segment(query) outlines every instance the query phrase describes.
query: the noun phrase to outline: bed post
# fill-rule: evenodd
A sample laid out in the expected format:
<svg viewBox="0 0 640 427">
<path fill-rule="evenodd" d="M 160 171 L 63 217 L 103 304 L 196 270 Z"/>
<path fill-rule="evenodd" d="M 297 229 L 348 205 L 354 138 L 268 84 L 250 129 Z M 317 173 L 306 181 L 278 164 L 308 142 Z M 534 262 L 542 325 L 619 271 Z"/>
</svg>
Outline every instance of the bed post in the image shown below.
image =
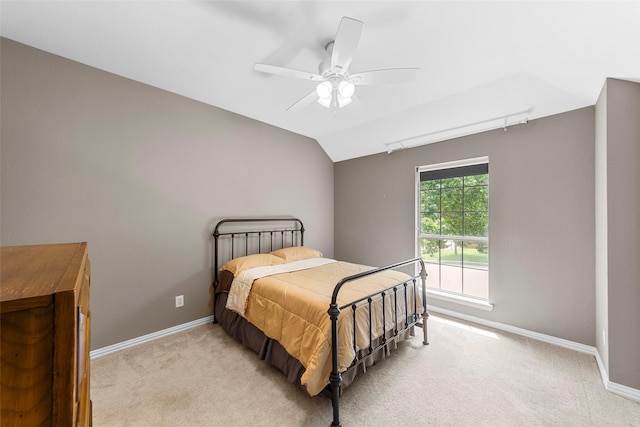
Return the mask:
<svg viewBox="0 0 640 427">
<path fill-rule="evenodd" d="M 217 265 L 219 257 L 218 250 L 218 246 L 219 242 L 218 242 L 220 234 L 218 228 L 220 224 L 219 222 L 215 228 L 213 233 L 214 241 L 214 271 L 213 294 L 213 310 L 214 314 L 213 319 L 213 324 L 217 323 L 217 320 L 215 316 L 216 290 L 218 283 L 218 265 Z"/>
<path fill-rule="evenodd" d="M 429 315 L 427 310 L 426 295 L 426 283 L 427 275 L 425 266 L 424 261 L 420 258 L 419 260 L 421 269 L 420 274 L 422 283 L 423 317 L 422 321 L 423 337 L 423 345 L 429 345 L 428 338 L 427 322 Z"/>
<path fill-rule="evenodd" d="M 331 426 L 341 426 L 339 418 L 339 392 L 342 379 L 339 371 L 338 360 L 338 331 L 337 324 L 340 311 L 336 302 L 333 300 L 328 311 L 331 320 L 332 342 L 332 371 L 330 375 L 330 383 L 332 394 L 333 420 Z"/>
</svg>

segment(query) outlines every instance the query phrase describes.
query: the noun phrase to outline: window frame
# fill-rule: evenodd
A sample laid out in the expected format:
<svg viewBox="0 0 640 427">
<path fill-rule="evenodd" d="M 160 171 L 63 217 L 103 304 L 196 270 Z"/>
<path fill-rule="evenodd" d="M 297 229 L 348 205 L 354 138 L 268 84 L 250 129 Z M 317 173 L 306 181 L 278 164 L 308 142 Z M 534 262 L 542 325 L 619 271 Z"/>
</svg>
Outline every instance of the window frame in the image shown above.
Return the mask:
<svg viewBox="0 0 640 427">
<path fill-rule="evenodd" d="M 416 216 L 415 221 L 416 226 L 415 245 L 415 252 L 417 257 L 421 257 L 421 238 L 443 238 L 442 234 L 437 235 L 431 234 L 422 234 L 421 220 L 422 216 L 421 209 L 421 172 L 426 172 L 485 164 L 489 165 L 489 160 L 488 156 L 433 164 L 416 167 L 415 190 L 415 212 Z M 466 294 L 438 290 L 438 289 L 427 287 L 427 294 L 435 299 L 442 300 L 491 311 L 494 305 L 490 302 L 491 294 L 490 282 L 489 282 L 488 295 L 487 299 L 465 295 Z M 451 240 L 478 241 L 489 243 L 489 236 L 485 237 L 469 236 L 447 236 Z"/>
</svg>

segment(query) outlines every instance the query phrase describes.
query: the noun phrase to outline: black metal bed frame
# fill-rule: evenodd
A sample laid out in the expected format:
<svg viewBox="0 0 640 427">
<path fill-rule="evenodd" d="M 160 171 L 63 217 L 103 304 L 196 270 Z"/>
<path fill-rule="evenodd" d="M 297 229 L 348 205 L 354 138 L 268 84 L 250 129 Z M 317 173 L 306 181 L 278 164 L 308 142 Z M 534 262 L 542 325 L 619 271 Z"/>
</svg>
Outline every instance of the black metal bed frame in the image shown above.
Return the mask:
<svg viewBox="0 0 640 427">
<path fill-rule="evenodd" d="M 382 350 L 389 352 L 389 345 L 398 339 L 403 332 L 417 326 L 423 328 L 423 344 L 428 345 L 427 322 L 429 315 L 426 308 L 426 279 L 427 275 L 424 263 L 419 257 L 370 270 L 343 278 L 334 287 L 328 312 L 331 321 L 332 369 L 330 376 L 330 384 L 333 413 L 332 426 L 341 426 L 339 415 L 339 397 L 342 378 L 338 363 L 338 320 L 341 310 L 352 308 L 354 327 L 353 345 L 356 355 L 350 367 L 363 363 L 376 352 Z M 296 218 L 228 218 L 218 222 L 213 230 L 214 244 L 214 290 L 218 283 L 218 270 L 228 259 L 222 258 L 219 246 L 219 239 L 227 236 L 230 240 L 231 251 L 229 259 L 254 253 L 270 252 L 276 249 L 291 246 L 303 246 L 305 230 L 302 221 Z M 406 281 L 338 307 L 338 294 L 342 287 L 348 283 L 364 277 L 384 271 L 416 264 L 420 264 L 420 272 Z M 369 322 L 369 348 L 359 352 L 356 345 L 356 329 L 355 325 L 356 307 L 363 303 L 368 304 Z M 372 324 L 372 304 L 377 298 L 382 300 L 383 332 L 378 342 L 373 347 Z M 275 226 L 276 223 L 284 223 L 284 227 L 246 231 L 239 226 L 237 231 L 221 231 L 223 225 L 238 224 L 253 225 L 266 223 Z M 385 307 L 387 299 L 393 305 L 394 329 L 387 332 Z M 404 321 L 398 319 L 398 289 L 404 290 L 404 301 L 400 301 L 400 307 L 404 303 Z M 417 280 L 421 281 L 423 313 L 417 313 Z M 244 240 L 244 250 L 236 255 L 236 239 Z M 408 291 L 412 291 L 413 311 L 410 311 Z M 266 235 L 269 240 L 268 251 L 263 241 Z"/>
</svg>

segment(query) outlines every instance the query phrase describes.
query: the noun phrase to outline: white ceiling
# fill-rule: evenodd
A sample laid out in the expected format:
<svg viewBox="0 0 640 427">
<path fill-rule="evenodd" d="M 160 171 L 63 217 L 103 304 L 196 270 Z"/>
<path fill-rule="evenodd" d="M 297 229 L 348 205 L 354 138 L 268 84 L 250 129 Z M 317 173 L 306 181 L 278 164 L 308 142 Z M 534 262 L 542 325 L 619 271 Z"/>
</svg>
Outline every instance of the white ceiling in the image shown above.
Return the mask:
<svg viewBox="0 0 640 427">
<path fill-rule="evenodd" d="M 254 1 L 1 1 L 0 35 L 49 52 L 316 139 L 333 161 L 338 161 L 447 139 L 595 104 L 606 76 L 640 81 L 640 1 L 408 1 L 352 1 Z M 350 72 L 402 67 L 420 67 L 418 78 L 415 82 L 383 86 L 360 86 L 355 90 L 365 109 L 342 109 L 334 112 L 315 103 L 296 113 L 284 110 L 315 88 L 313 82 L 269 75 L 253 71 L 253 64 L 259 62 L 315 72 L 325 56 L 324 45 L 332 40 L 343 15 L 364 21 L 364 29 Z"/>
</svg>

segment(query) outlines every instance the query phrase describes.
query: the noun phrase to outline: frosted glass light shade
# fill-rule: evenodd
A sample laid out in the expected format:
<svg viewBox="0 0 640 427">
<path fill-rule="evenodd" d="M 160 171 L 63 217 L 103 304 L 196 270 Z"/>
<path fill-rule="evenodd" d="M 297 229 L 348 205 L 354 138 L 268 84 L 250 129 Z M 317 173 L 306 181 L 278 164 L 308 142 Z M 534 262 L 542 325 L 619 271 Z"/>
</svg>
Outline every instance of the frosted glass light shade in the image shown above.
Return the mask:
<svg viewBox="0 0 640 427">
<path fill-rule="evenodd" d="M 332 94 L 333 88 L 330 82 L 326 81 L 323 82 L 319 84 L 318 84 L 316 88 L 316 92 L 319 98 L 324 99 L 330 99 Z"/>
<path fill-rule="evenodd" d="M 318 98 L 317 102 L 321 105 L 327 108 L 330 108 L 332 99 L 331 94 L 330 96 L 326 98 L 320 97 Z"/>
<path fill-rule="evenodd" d="M 339 108 L 342 108 L 350 104 L 352 101 L 351 97 L 343 97 L 339 92 L 337 98 Z"/>
<path fill-rule="evenodd" d="M 353 83 L 349 82 L 350 81 L 342 80 L 338 85 L 338 91 L 341 96 L 345 98 L 351 98 L 353 95 L 355 91 L 355 87 Z"/>
</svg>

